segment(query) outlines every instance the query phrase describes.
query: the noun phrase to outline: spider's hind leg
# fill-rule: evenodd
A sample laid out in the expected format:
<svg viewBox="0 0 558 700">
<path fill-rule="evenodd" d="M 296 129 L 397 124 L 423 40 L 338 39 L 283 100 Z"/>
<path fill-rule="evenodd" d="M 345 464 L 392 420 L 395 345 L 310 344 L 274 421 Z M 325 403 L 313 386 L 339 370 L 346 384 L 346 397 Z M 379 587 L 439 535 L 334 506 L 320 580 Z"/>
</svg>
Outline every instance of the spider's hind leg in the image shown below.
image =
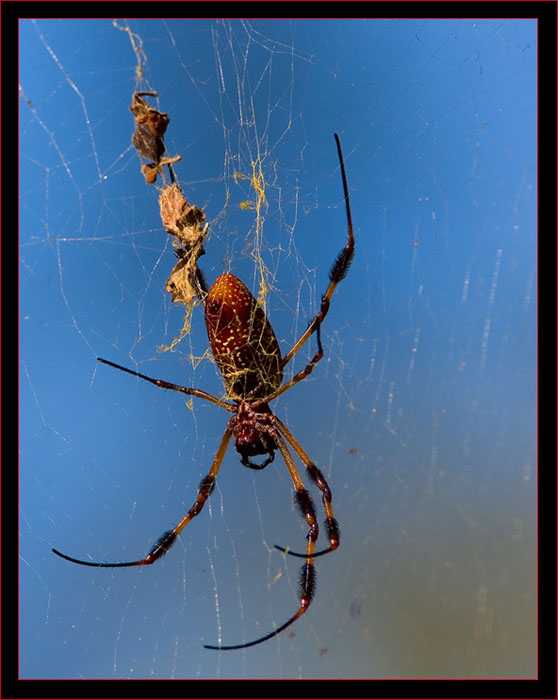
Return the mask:
<svg viewBox="0 0 558 700">
<path fill-rule="evenodd" d="M 338 135 L 334 134 L 336 143 L 342 179 L 347 221 L 347 243 L 337 256 L 329 272 L 329 278 L 330 282 L 326 291 L 322 297 L 320 309 L 311 321 L 306 330 L 282 359 L 281 364 L 282 369 L 291 360 L 313 333 L 317 331 L 327 315 L 330 305 L 330 301 L 337 286 L 346 276 L 354 256 L 355 244 L 347 181 L 340 141 Z"/>
</svg>

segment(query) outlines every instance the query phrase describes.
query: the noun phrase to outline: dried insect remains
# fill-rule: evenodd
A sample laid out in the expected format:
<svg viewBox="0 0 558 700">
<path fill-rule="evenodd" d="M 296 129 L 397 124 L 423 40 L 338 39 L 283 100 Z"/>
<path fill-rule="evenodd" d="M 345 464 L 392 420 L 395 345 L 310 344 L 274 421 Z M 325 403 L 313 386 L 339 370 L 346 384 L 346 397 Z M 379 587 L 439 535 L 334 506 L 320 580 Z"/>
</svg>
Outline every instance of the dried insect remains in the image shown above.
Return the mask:
<svg viewBox="0 0 558 700">
<path fill-rule="evenodd" d="M 133 96 L 132 104 L 130 108 L 135 118 L 136 129 L 132 137 L 132 143 L 141 157 L 153 161 L 142 166 L 142 171 L 148 184 L 155 183 L 158 174 L 162 174 L 162 169 L 165 165 L 169 166 L 181 160 L 180 156 L 161 158 L 166 149 L 163 138 L 170 121 L 168 114 L 161 112 L 150 105 L 142 98 L 146 96 L 157 97 L 157 92 L 136 92 Z"/>
</svg>

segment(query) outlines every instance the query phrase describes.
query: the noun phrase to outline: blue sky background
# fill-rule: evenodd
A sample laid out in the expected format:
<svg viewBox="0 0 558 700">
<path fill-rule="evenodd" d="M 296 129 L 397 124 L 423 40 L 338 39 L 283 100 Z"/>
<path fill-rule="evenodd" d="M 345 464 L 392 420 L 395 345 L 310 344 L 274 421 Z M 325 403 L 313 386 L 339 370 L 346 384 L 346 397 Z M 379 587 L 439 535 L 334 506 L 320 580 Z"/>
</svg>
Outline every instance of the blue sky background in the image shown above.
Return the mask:
<svg viewBox="0 0 558 700">
<path fill-rule="evenodd" d="M 211 500 L 164 559 L 150 568 L 110 570 L 74 566 L 51 555 L 52 546 L 81 559 L 136 560 L 188 510 L 214 455 L 228 416 L 213 405 L 194 404 L 95 362 L 98 355 L 157 377 L 222 394 L 221 378 L 208 356 L 203 314 L 196 308 L 190 333 L 174 352 L 159 352 L 181 332 L 184 310 L 170 302 L 164 284 L 175 262 L 171 243 L 160 223 L 156 187 L 145 185 L 131 141 L 137 58 L 127 35 L 107 20 L 42 20 L 20 22 L 20 602 L 20 676 L 27 678 L 198 678 L 533 677 L 536 673 L 536 80 L 537 28 L 535 20 L 130 20 L 128 26 L 143 42 L 143 88 L 159 91 L 159 108 L 172 117 L 165 141 L 169 154 L 183 156 L 175 171 L 188 200 L 205 209 L 211 233 L 201 265 L 210 283 L 228 269 L 257 292 L 262 261 L 267 272 L 267 310 L 285 352 L 313 315 L 327 284 L 327 273 L 347 234 L 333 132 L 343 144 L 357 241 L 355 263 L 336 293 L 323 332 L 325 358 L 310 377 L 273 406 L 328 477 L 343 538 L 339 551 L 318 561 L 315 603 L 288 634 L 242 653 L 204 651 L 202 644 L 247 642 L 273 629 L 296 611 L 299 562 L 271 549 L 275 543 L 301 550 L 306 531 L 292 503 L 290 479 L 279 457 L 262 473 L 244 469 L 230 448 Z M 260 158 L 267 202 L 257 229 L 255 211 L 239 205 L 255 199 L 248 176 Z M 311 342 L 291 364 L 297 372 L 316 350 Z"/>
</svg>

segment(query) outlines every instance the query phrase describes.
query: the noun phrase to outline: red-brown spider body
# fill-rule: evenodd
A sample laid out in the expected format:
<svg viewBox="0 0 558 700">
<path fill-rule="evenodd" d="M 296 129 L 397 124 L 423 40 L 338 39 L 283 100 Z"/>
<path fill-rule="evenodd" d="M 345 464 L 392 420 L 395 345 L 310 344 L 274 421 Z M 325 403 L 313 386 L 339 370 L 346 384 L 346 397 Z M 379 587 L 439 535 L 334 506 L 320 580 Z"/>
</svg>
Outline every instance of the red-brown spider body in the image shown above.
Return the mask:
<svg viewBox="0 0 558 700">
<path fill-rule="evenodd" d="M 218 277 L 208 294 L 205 304 L 205 319 L 211 351 L 224 380 L 228 395 L 237 404 L 231 425 L 236 449 L 242 456 L 242 465 L 258 469 L 263 468 L 273 460 L 277 446 L 270 432 L 272 428 L 270 420 L 272 413 L 267 403 L 258 401 L 258 397 L 264 397 L 281 386 L 283 375 L 279 344 L 267 316 L 252 294 L 240 279 L 228 272 Z M 268 454 L 268 459 L 261 465 L 253 464 L 248 458 Z"/>
<path fill-rule="evenodd" d="M 240 279 L 228 272 L 219 276 L 208 293 L 205 304 L 205 319 L 211 351 L 224 380 L 228 396 L 233 400 L 264 397 L 281 386 L 283 375 L 279 344 L 272 327 L 263 310 L 252 294 Z"/>
</svg>

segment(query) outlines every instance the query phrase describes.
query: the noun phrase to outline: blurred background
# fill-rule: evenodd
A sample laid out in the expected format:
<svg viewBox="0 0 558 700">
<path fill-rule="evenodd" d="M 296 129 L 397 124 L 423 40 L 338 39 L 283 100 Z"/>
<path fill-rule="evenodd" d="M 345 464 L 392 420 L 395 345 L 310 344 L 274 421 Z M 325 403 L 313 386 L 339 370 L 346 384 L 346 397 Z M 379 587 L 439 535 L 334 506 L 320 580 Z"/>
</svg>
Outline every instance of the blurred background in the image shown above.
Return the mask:
<svg viewBox="0 0 558 700">
<path fill-rule="evenodd" d="M 489 20 L 159 20 L 20 20 L 20 105 L 20 677 L 26 678 L 528 678 L 536 676 L 536 84 L 537 21 L 493 18 Z M 333 132 L 339 133 L 345 157 L 357 246 L 353 267 L 336 292 L 322 332 L 325 357 L 310 377 L 274 403 L 275 410 L 328 478 L 342 537 L 340 550 L 317 560 L 317 591 L 311 608 L 291 629 L 262 645 L 237 652 L 208 652 L 202 644 L 249 642 L 280 625 L 297 610 L 299 561 L 273 549 L 274 543 L 303 551 L 307 529 L 292 502 L 292 483 L 279 456 L 261 473 L 243 468 L 232 446 L 225 457 L 215 493 L 165 557 L 152 567 L 110 570 L 76 566 L 52 555 L 51 547 L 78 558 L 107 561 L 138 560 L 189 509 L 213 458 L 229 415 L 215 406 L 166 392 L 95 361 L 98 356 L 159 378 L 223 395 L 221 378 L 209 355 L 202 309 L 193 310 L 190 333 L 168 350 L 184 326 L 184 308 L 171 302 L 164 285 L 177 259 L 159 218 L 157 186 L 145 184 L 131 137 L 135 125 L 129 107 L 134 89 L 158 91 L 152 103 L 171 118 L 165 141 L 186 199 L 204 209 L 211 229 L 200 264 L 210 284 L 225 270 L 239 276 L 261 298 L 285 353 L 318 309 L 331 265 L 348 235 Z M 287 376 L 301 369 L 317 349 L 313 338 L 289 365 Z"/>
</svg>

